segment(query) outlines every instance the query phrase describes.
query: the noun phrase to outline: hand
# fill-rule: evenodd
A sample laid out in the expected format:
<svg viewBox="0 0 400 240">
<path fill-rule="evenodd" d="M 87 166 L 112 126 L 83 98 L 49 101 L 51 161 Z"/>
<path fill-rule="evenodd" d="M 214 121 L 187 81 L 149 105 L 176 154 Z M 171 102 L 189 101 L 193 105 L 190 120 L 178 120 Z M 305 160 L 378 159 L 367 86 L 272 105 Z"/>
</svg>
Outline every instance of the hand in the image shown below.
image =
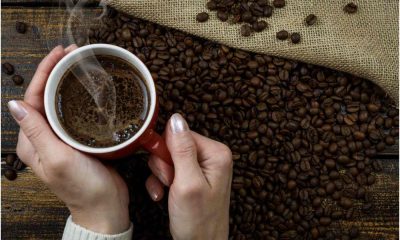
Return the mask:
<svg viewBox="0 0 400 240">
<path fill-rule="evenodd" d="M 158 201 L 164 196 L 163 185 L 170 186 L 168 205 L 169 203 L 170 232 L 175 240 L 186 239 L 228 239 L 229 221 L 229 211 L 230 195 L 232 175 L 232 154 L 228 147 L 221 143 L 207 138 L 189 130 L 188 125 L 181 115 L 175 113 L 171 118 L 165 132 L 165 136 L 167 145 L 174 163 L 175 171 L 175 178 L 173 168 L 154 155 L 150 156 L 149 166 L 154 174 L 147 179 L 146 187 L 153 200 Z"/>
<path fill-rule="evenodd" d="M 40 64 L 25 94 L 24 101 L 10 101 L 8 104 L 10 112 L 20 127 L 17 149 L 17 154 L 24 163 L 32 168 L 33 172 L 64 202 L 71 212 L 72 219 L 75 223 L 92 231 L 105 234 L 114 234 L 123 232 L 129 229 L 130 225 L 128 206 L 129 198 L 127 187 L 123 180 L 115 170 L 102 164 L 99 160 L 82 153 L 70 147 L 55 136 L 45 118 L 43 102 L 44 89 L 49 75 L 56 63 L 77 46 L 72 45 L 64 50 L 61 46 L 56 47 L 43 60 Z"/>
</svg>

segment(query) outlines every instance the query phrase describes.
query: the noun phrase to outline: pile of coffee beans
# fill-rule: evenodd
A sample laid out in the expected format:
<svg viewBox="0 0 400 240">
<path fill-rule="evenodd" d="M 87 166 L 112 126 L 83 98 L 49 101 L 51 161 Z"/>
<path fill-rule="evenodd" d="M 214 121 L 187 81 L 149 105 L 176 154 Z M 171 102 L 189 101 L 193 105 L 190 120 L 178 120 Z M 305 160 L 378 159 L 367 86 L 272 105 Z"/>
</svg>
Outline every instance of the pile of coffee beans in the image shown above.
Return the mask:
<svg viewBox="0 0 400 240">
<path fill-rule="evenodd" d="M 207 9 L 211 11 L 217 11 L 216 15 L 219 20 L 223 22 L 228 21 L 235 24 L 242 24 L 240 31 L 241 35 L 245 37 L 249 37 L 255 32 L 260 32 L 268 28 L 268 23 L 260 18 L 270 18 L 273 14 L 275 10 L 285 7 L 287 1 L 283 0 L 273 0 L 271 4 L 268 0 L 227 0 L 229 1 L 221 0 L 209 0 L 206 5 Z M 343 7 L 344 12 L 352 14 L 357 12 L 358 7 L 355 3 L 351 2 Z M 206 22 L 209 18 L 209 14 L 206 12 L 201 12 L 196 15 L 197 22 Z M 315 24 L 318 18 L 313 14 L 306 17 L 306 25 L 310 26 Z M 300 42 L 300 37 L 299 33 L 295 33 L 295 35 L 292 39 L 292 43 L 296 44 Z M 279 38 L 277 39 L 284 40 Z"/>
<path fill-rule="evenodd" d="M 230 239 L 354 239 L 360 234 L 357 228 L 331 230 L 331 223 L 341 219 L 351 219 L 356 209 L 354 205 L 360 202 L 366 212 L 374 208 L 367 188 L 376 181 L 375 173 L 382 170 L 381 162 L 372 158 L 379 152 L 384 150 L 386 146 L 395 144 L 398 134 L 398 112 L 393 103 L 382 90 L 370 82 L 347 74 L 308 64 L 235 49 L 145 21 L 119 14 L 112 10 L 99 26 L 89 32 L 90 43 L 111 43 L 127 49 L 138 56 L 148 67 L 155 81 L 161 108 L 157 128 L 160 134 L 172 113 L 179 112 L 187 119 L 191 129 L 228 145 L 233 152 L 234 166 L 230 212 Z M 133 192 L 131 218 L 138 224 L 135 229 L 138 239 L 149 239 L 166 238 L 168 234 L 167 209 L 165 204 L 152 203 L 149 197 L 136 193 L 143 188 L 148 172 L 142 171 L 147 167 L 140 161 L 131 161 L 121 170 L 127 178 L 128 185 L 137 192 Z M 142 179 L 136 179 L 137 173 L 141 173 Z"/>
</svg>

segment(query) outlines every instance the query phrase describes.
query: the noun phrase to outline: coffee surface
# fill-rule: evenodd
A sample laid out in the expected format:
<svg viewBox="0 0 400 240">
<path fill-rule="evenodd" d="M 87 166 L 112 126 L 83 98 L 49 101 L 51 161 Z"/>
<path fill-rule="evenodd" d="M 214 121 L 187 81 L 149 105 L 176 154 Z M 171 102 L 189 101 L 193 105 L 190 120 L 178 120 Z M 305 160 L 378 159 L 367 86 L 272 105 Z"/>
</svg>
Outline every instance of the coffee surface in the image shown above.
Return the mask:
<svg viewBox="0 0 400 240">
<path fill-rule="evenodd" d="M 104 55 L 97 55 L 84 58 L 72 66 L 64 75 L 58 87 L 56 97 L 56 110 L 60 121 L 64 129 L 72 138 L 85 145 L 93 147 L 108 147 L 116 145 L 127 140 L 136 134 L 143 124 L 148 114 L 148 108 L 150 103 L 146 85 L 137 69 L 129 63 L 122 59 L 116 57 Z"/>
</svg>

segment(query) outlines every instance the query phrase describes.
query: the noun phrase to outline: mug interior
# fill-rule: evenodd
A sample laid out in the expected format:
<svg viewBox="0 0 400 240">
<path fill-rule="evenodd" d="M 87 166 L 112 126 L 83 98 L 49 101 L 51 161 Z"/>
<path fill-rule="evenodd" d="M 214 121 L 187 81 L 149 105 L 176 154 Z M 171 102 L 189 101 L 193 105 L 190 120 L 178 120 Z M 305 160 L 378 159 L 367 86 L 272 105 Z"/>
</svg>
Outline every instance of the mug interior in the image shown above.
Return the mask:
<svg viewBox="0 0 400 240">
<path fill-rule="evenodd" d="M 44 95 L 44 101 L 46 116 L 54 132 L 65 142 L 71 146 L 81 151 L 89 153 L 107 153 L 116 151 L 127 146 L 139 138 L 148 127 L 155 112 L 156 101 L 156 91 L 154 82 L 149 71 L 142 61 L 130 52 L 122 48 L 113 45 L 105 44 L 92 44 L 76 49 L 66 56 L 55 66 L 50 75 L 47 82 Z M 77 141 L 66 132 L 62 126 L 59 120 L 56 109 L 56 95 L 58 86 L 65 73 L 73 64 L 86 57 L 95 55 L 108 55 L 118 57 L 132 64 L 142 76 L 148 90 L 150 104 L 147 116 L 143 124 L 137 133 L 127 140 L 126 141 L 111 147 L 97 148 L 87 146 Z"/>
</svg>

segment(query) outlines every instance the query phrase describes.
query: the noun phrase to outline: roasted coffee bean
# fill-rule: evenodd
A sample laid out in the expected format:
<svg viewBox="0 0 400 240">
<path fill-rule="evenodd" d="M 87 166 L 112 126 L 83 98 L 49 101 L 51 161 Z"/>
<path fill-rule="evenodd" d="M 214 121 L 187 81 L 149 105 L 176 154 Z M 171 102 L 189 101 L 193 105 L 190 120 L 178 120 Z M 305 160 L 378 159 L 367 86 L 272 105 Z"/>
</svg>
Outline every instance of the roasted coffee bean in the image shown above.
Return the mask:
<svg viewBox="0 0 400 240">
<path fill-rule="evenodd" d="M 206 22 L 209 18 L 209 17 L 208 13 L 204 12 L 200 12 L 202 13 L 198 13 L 196 17 L 196 20 L 199 22 Z"/>
<path fill-rule="evenodd" d="M 349 236 L 354 239 L 355 237 L 356 239 L 359 235 L 359 232 L 358 228 L 353 226 L 353 227 L 350 228 L 349 232 Z"/>
<path fill-rule="evenodd" d="M 26 33 L 27 27 L 26 23 L 17 21 L 16 24 L 16 30 L 17 32 L 22 34 Z"/>
<path fill-rule="evenodd" d="M 317 16 L 313 14 L 311 14 L 307 16 L 305 20 L 306 24 L 309 26 L 313 25 L 315 24 L 317 20 Z"/>
<path fill-rule="evenodd" d="M 12 75 L 12 80 L 16 85 L 20 85 L 23 84 L 24 80 L 22 76 L 18 75 L 14 75 L 13 77 Z"/>
<path fill-rule="evenodd" d="M 2 64 L 2 70 L 5 74 L 10 75 L 14 74 L 14 66 L 11 64 L 7 62 L 6 62 Z"/>
<path fill-rule="evenodd" d="M 276 38 L 280 40 L 285 40 L 289 37 L 289 33 L 285 30 L 283 30 L 276 33 Z"/>
<path fill-rule="evenodd" d="M 227 12 L 220 10 L 217 12 L 217 15 L 218 19 L 224 22 L 228 20 L 229 16 Z"/>
<path fill-rule="evenodd" d="M 286 3 L 285 4 L 285 0 L 273 0 L 273 4 L 275 8 L 280 8 L 284 7 Z"/>
<path fill-rule="evenodd" d="M 358 8 L 358 7 L 355 3 L 351 2 L 352 3 L 348 3 L 344 8 L 344 11 L 347 13 L 352 14 L 357 12 Z"/>
<path fill-rule="evenodd" d="M 243 24 L 241 27 L 241 28 L 240 32 L 242 36 L 246 37 L 250 36 L 252 32 L 252 28 L 247 24 Z"/>
<path fill-rule="evenodd" d="M 174 29 L 167 28 L 142 20 L 119 14 L 114 18 L 106 21 L 111 24 L 93 29 L 89 43 L 99 43 L 108 42 L 125 48 L 140 57 L 149 69 L 155 81 L 160 104 L 160 110 L 156 132 L 163 133 L 172 112 L 181 112 L 192 130 L 225 144 L 231 149 L 234 163 L 230 208 L 230 239 L 308 239 L 312 237 L 320 238 L 348 236 L 332 223 L 338 220 L 359 215 L 355 200 L 362 199 L 361 208 L 370 209 L 374 206 L 368 198 L 368 184 L 372 184 L 377 171 L 382 171 L 382 166 L 373 156 L 398 138 L 398 112 L 389 98 L 368 81 L 321 67 L 271 56 L 243 51 L 192 36 Z M 132 208 L 130 214 L 135 224 L 134 239 L 170 239 L 168 215 L 166 202 L 154 204 L 144 193 L 143 184 L 150 173 L 143 155 L 143 161 L 128 161 L 120 171 L 127 179 L 132 194 L 130 199 Z M 240 2 L 240 7 L 233 1 L 208 0 L 207 8 L 218 16 L 225 12 L 229 21 L 250 27 L 250 36 L 255 32 L 262 17 L 273 16 L 271 1 L 260 0 Z M 127 27 L 131 35 L 125 41 L 121 33 Z M 109 38 L 114 33 L 115 39 Z"/>
<path fill-rule="evenodd" d="M 256 22 L 253 23 L 252 28 L 255 30 L 253 31 L 260 32 L 267 28 L 268 26 L 267 22 L 263 20 Z"/>
<path fill-rule="evenodd" d="M 17 160 L 17 156 L 14 154 L 8 154 L 6 157 L 5 161 L 8 166 L 13 166 L 15 161 Z"/>
<path fill-rule="evenodd" d="M 291 39 L 292 43 L 296 44 L 300 42 L 301 38 L 301 37 L 299 33 L 292 33 L 291 35 Z"/>
<path fill-rule="evenodd" d="M 16 179 L 17 178 L 17 174 L 16 171 L 11 169 L 7 169 L 6 171 L 5 169 L 4 175 L 8 180 L 12 181 Z"/>
</svg>

